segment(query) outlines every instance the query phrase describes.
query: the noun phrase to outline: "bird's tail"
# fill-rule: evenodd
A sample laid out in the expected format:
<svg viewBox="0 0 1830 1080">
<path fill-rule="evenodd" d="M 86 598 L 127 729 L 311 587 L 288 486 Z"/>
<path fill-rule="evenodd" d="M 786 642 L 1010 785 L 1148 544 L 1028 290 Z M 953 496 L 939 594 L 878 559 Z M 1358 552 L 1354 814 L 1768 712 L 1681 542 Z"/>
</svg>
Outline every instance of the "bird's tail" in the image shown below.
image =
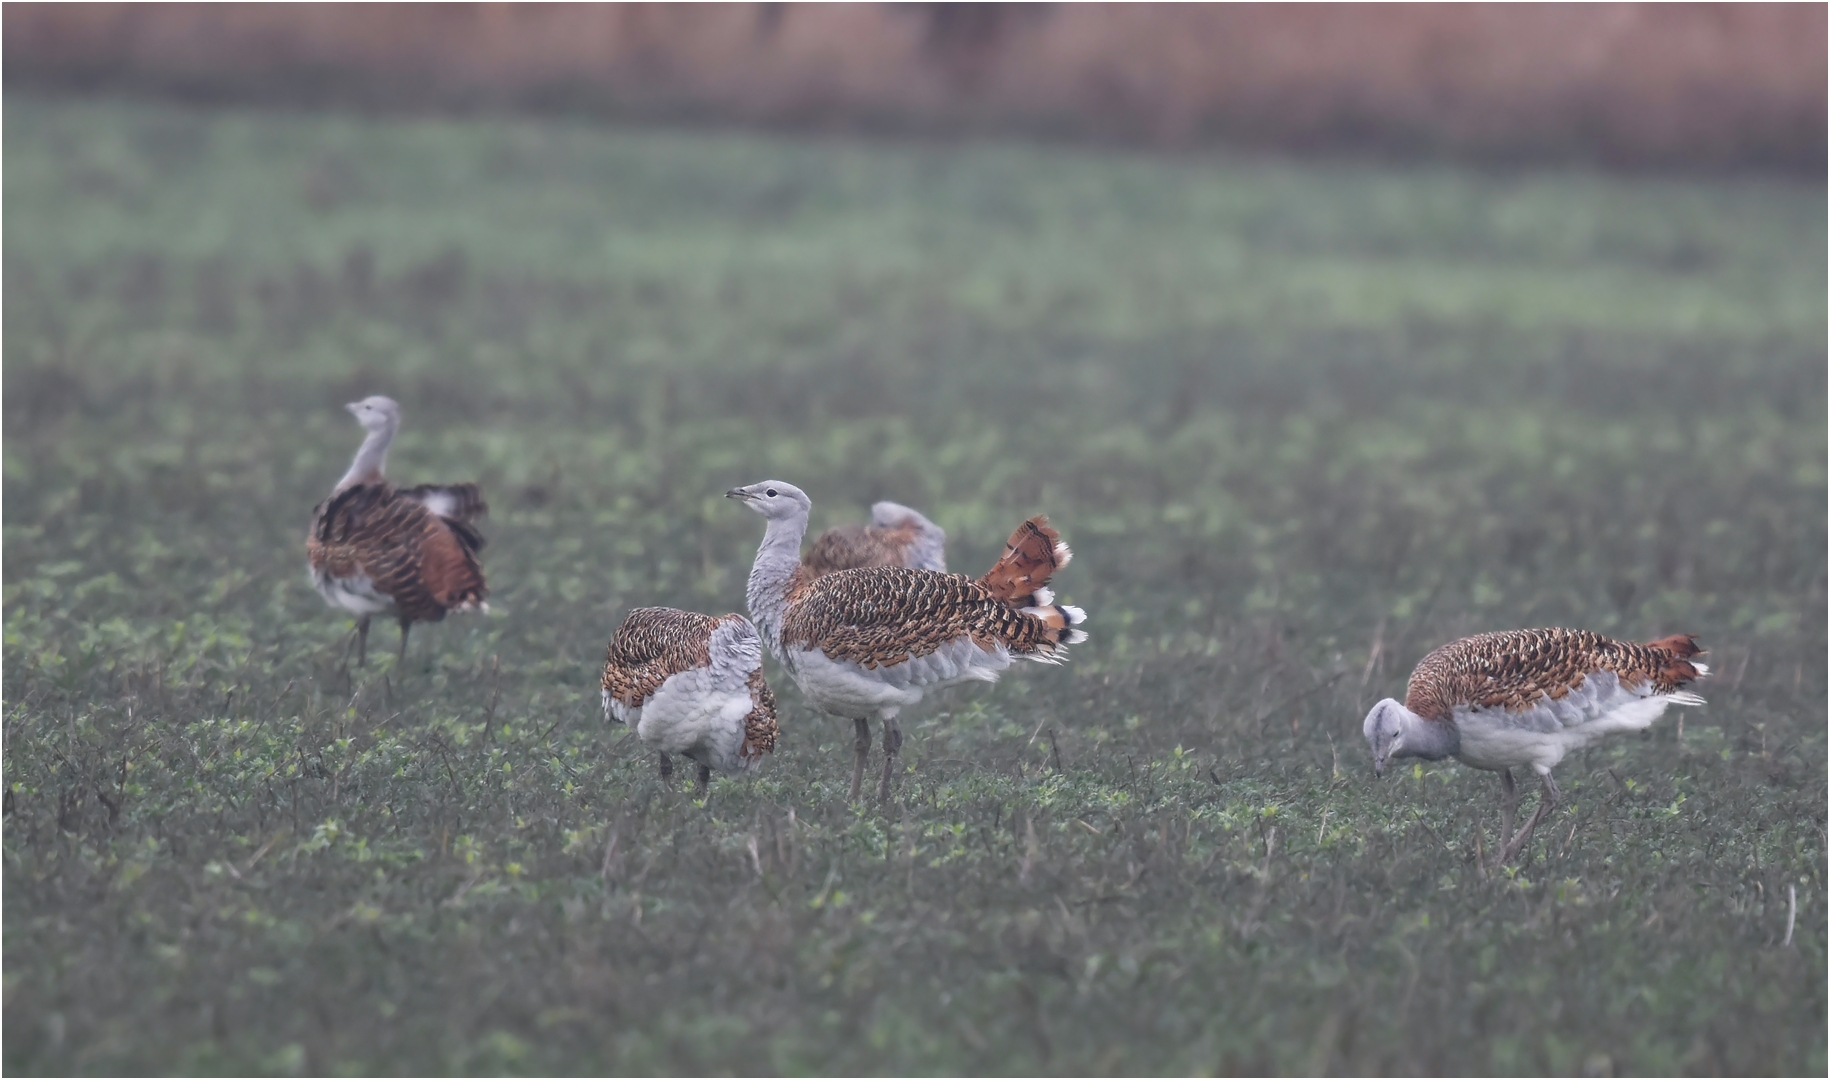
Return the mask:
<svg viewBox="0 0 1830 1080">
<path fill-rule="evenodd" d="M 1646 647 L 1660 654 L 1663 660 L 1658 672 L 1658 681 L 1661 686 L 1681 687 L 1704 677 L 1710 672 L 1707 665 L 1692 658 L 1706 653 L 1693 634 L 1675 634 L 1646 643 Z M 1699 697 L 1695 702 L 1683 701 L 1678 703 L 1686 704 L 1701 704 Z M 1694 693 L 1686 696 L 1695 698 Z"/>
<path fill-rule="evenodd" d="M 1071 561 L 1072 552 L 1042 514 L 1024 521 L 1008 539 L 1004 553 L 979 582 L 1001 600 L 1040 620 L 1045 626 L 1046 653 L 1085 640 L 1085 632 L 1074 628 L 1085 620 L 1085 612 L 1076 606 L 1056 604 L 1047 584 L 1053 573 Z"/>
</svg>

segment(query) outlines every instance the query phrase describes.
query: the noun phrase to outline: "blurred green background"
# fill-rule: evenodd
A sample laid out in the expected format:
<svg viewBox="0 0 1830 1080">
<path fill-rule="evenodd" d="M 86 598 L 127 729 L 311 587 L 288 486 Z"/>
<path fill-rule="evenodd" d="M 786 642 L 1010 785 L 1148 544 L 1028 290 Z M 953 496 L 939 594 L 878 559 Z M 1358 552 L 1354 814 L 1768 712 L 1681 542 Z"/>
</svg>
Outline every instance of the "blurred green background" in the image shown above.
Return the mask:
<svg viewBox="0 0 1830 1080">
<path fill-rule="evenodd" d="M 386 119 L 34 98 L 5 101 L 5 1067 L 38 1072 L 1824 1072 L 1826 217 L 1822 185 L 1751 176 L 1661 177 L 1116 152 L 992 142 L 888 142 L 620 128 L 554 119 Z M 794 481 L 815 498 L 815 527 L 860 519 L 877 497 L 913 504 L 949 530 L 951 566 L 977 572 L 1024 515 L 1048 512 L 1078 556 L 1057 582 L 1092 634 L 1070 665 L 940 694 L 904 717 L 907 770 L 889 807 L 845 805 L 850 726 L 810 713 L 780 671 L 784 740 L 754 781 L 717 781 L 704 804 L 661 785 L 650 758 L 600 716 L 596 678 L 610 630 L 636 604 L 737 611 L 760 526 L 721 492 L 765 477 Z M 1473 856 L 1497 831 L 1498 782 L 1448 761 L 1373 779 L 1359 726 L 1434 644 L 1478 630 L 1559 623 L 1635 638 L 1695 631 L 1711 650 L 1710 705 L 1564 761 L 1564 805 L 1514 872 L 1483 874 Z M 386 630 L 366 672 L 341 666 L 350 625 L 307 585 L 302 533 L 361 436 L 340 404 L 374 392 L 399 398 L 406 418 L 389 467 L 400 482 L 480 480 L 494 614 L 421 629 L 399 669 Z"/>
</svg>

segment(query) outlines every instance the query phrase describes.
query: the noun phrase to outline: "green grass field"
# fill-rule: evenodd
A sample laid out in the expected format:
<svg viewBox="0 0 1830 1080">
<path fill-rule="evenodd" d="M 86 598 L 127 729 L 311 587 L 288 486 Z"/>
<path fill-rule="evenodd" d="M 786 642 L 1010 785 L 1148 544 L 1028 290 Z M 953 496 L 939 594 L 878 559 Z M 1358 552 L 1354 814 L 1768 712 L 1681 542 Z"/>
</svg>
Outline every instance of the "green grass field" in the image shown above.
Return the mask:
<svg viewBox="0 0 1830 1080">
<path fill-rule="evenodd" d="M 875 143 L 501 119 L 413 121 L 30 99 L 5 104 L 4 1065 L 9 1072 L 1824 1072 L 1826 1068 L 1826 217 L 1824 187 L 1756 178 L 1683 179 L 1136 155 L 996 143 Z M 1057 585 L 1091 615 L 1073 663 L 939 694 L 904 716 L 906 770 L 891 806 L 848 806 L 850 725 L 810 713 L 780 671 L 784 738 L 772 762 L 696 802 L 599 711 L 597 679 L 608 634 L 634 604 L 738 611 L 761 523 L 721 493 L 769 477 L 808 489 L 817 527 L 860 518 L 875 497 L 917 505 L 950 530 L 952 564 L 977 572 L 1024 515 L 1049 512 L 1078 555 Z M 1430 647 L 1473 630 L 1562 624 L 1637 637 L 1692 630 L 1711 648 L 1710 704 L 1563 762 L 1564 804 L 1513 873 L 1478 868 L 1498 829 L 1498 780 L 1447 761 L 1373 778 L 1360 721 Z M 365 672 L 341 666 L 351 624 L 307 585 L 303 529 L 361 438 L 342 403 L 373 392 L 398 397 L 407 417 L 389 467 L 401 482 L 478 479 L 488 496 L 493 615 L 419 628 L 404 666 L 380 624 Z"/>
</svg>

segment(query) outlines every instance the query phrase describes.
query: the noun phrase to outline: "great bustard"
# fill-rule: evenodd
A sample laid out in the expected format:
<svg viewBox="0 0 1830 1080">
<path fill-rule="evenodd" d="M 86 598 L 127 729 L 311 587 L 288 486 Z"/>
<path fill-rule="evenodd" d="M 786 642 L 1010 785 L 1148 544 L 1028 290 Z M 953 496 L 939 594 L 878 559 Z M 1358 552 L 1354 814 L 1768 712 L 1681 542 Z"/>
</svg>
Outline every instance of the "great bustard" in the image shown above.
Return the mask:
<svg viewBox="0 0 1830 1080">
<path fill-rule="evenodd" d="M 1561 795 L 1550 771 L 1566 754 L 1611 734 L 1645 729 L 1671 705 L 1703 705 L 1705 699 L 1683 688 L 1707 674 L 1707 665 L 1690 659 L 1703 652 L 1692 635 L 1674 635 L 1643 644 L 1614 640 L 1589 631 L 1556 628 L 1485 633 L 1450 642 L 1427 655 L 1411 673 L 1404 704 L 1388 698 L 1374 705 L 1363 725 L 1378 775 L 1392 758 L 1456 759 L 1475 768 L 1501 771 L 1503 832 L 1510 835 L 1518 798 L 1511 769 L 1529 766 L 1541 777 L 1542 794 L 1535 812 L 1517 834 L 1507 839 L 1494 864 L 1510 862 L 1557 804 Z"/>
<path fill-rule="evenodd" d="M 920 701 L 927 690 L 972 680 L 992 682 L 1017 658 L 1058 664 L 1069 646 L 1084 640 L 1082 609 L 1055 604 L 1046 583 L 1072 556 L 1043 516 L 1026 520 L 1011 537 L 1001 558 L 982 578 L 900 567 L 869 567 L 813 576 L 800 561 L 800 549 L 811 507 L 810 499 L 795 486 L 772 480 L 727 492 L 764 516 L 768 524 L 748 582 L 749 610 L 765 640 L 813 705 L 827 713 L 855 720 L 855 756 L 850 798 L 857 799 L 870 746 L 869 717 L 880 719 L 886 759 L 878 797 L 886 800 L 901 740 L 896 720 L 899 711 Z"/>
<path fill-rule="evenodd" d="M 364 665 L 370 618 L 378 613 L 398 618 L 401 631 L 399 659 L 404 662 L 410 623 L 441 621 L 449 611 L 487 610 L 487 586 L 477 555 L 485 542 L 472 523 L 488 512 L 476 484 L 427 485 L 396 490 L 383 476 L 387 452 L 400 423 L 399 405 L 388 397 L 374 396 L 346 406 L 368 433 L 350 467 L 328 497 L 315 508 L 306 547 L 312 582 L 327 602 L 357 616 L 358 667 Z"/>
<path fill-rule="evenodd" d="M 881 501 L 871 507 L 872 524 L 832 527 L 818 536 L 802 560 L 808 571 L 816 576 L 838 570 L 877 566 L 899 566 L 945 572 L 945 531 L 917 511 L 893 502 Z"/>
<path fill-rule="evenodd" d="M 778 732 L 774 694 L 763 677 L 761 645 L 755 628 L 742 614 L 711 616 L 669 608 L 652 607 L 632 610 L 611 638 L 601 682 L 606 719 L 630 725 L 646 745 L 658 751 L 662 778 L 671 777 L 673 753 L 683 755 L 698 764 L 698 792 L 704 795 L 713 769 L 729 774 L 749 770 L 774 749 Z"/>
</svg>

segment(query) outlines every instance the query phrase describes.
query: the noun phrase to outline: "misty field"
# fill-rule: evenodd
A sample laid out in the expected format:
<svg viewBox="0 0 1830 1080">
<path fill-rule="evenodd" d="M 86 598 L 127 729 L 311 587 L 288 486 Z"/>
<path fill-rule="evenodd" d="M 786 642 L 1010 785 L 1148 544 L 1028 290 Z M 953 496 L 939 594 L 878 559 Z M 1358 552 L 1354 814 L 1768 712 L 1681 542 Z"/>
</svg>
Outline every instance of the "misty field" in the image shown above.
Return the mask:
<svg viewBox="0 0 1830 1080">
<path fill-rule="evenodd" d="M 390 120 L 34 99 L 10 93 L 4 112 L 4 1064 L 8 1072 L 1344 1072 L 1823 1073 L 1826 1068 L 1826 221 L 1824 187 L 1753 177 L 1682 178 L 1099 153 L 1074 147 L 862 141 L 611 128 L 561 120 Z M 783 742 L 753 780 L 717 780 L 703 803 L 601 715 L 597 679 L 608 634 L 631 605 L 737 611 L 762 523 L 721 493 L 769 477 L 806 488 L 817 526 L 859 520 L 877 497 L 915 505 L 948 529 L 954 567 L 979 572 L 1023 516 L 1048 512 L 1078 555 L 1056 582 L 1090 617 L 1072 663 L 938 694 L 904 716 L 904 769 L 890 805 L 847 805 L 851 726 L 810 712 L 779 668 Z M 1359 723 L 1429 648 L 1464 632 L 1568 624 L 1634 638 L 1695 631 L 1710 649 L 1709 703 L 1563 762 L 1564 803 L 1513 870 L 1483 872 L 1498 826 L 1498 780 L 1447 761 L 1373 777 Z M 416 628 L 405 665 L 379 622 L 365 671 L 344 666 L 351 625 L 307 584 L 303 530 L 361 438 L 341 403 L 379 392 L 403 403 L 393 478 L 483 484 L 493 614 Z"/>
</svg>

